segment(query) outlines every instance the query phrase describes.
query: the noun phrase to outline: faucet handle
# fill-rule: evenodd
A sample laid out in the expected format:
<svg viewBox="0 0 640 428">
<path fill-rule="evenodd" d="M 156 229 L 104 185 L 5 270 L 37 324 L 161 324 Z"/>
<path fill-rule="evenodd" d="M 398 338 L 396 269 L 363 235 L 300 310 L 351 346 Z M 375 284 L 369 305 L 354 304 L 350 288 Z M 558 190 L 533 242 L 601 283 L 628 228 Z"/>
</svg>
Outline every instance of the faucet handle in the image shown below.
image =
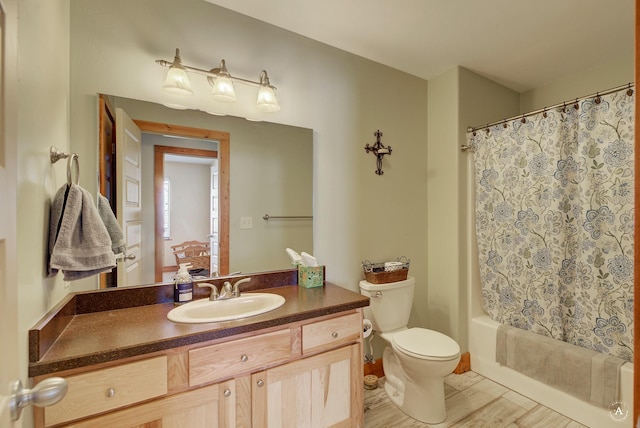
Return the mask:
<svg viewBox="0 0 640 428">
<path fill-rule="evenodd" d="M 240 284 L 250 282 L 252 278 L 250 276 L 249 278 L 245 278 L 236 282 L 233 287 L 233 293 L 234 297 L 236 297 L 240 296 Z"/>
<path fill-rule="evenodd" d="M 209 283 L 197 283 L 197 286 L 203 288 L 207 287 L 211 289 L 211 293 L 209 299 L 211 301 L 213 301 L 217 299 L 219 295 L 217 287 L 213 284 Z"/>
<path fill-rule="evenodd" d="M 232 285 L 229 281 L 225 281 L 223 285 L 223 289 L 225 293 L 231 293 L 232 291 Z"/>
</svg>

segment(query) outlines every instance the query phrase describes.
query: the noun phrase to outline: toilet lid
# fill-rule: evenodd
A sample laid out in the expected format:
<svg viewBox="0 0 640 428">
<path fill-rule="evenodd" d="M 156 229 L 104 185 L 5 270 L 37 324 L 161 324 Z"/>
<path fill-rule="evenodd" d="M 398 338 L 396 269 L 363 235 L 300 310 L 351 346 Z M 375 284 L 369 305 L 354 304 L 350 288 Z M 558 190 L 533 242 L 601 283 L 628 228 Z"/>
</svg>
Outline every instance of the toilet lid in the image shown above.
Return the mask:
<svg viewBox="0 0 640 428">
<path fill-rule="evenodd" d="M 459 355 L 461 349 L 455 340 L 441 333 L 435 331 L 422 328 L 411 328 L 406 330 L 395 333 L 392 340 L 399 350 L 415 356 L 419 358 L 440 359 L 452 359 Z"/>
</svg>

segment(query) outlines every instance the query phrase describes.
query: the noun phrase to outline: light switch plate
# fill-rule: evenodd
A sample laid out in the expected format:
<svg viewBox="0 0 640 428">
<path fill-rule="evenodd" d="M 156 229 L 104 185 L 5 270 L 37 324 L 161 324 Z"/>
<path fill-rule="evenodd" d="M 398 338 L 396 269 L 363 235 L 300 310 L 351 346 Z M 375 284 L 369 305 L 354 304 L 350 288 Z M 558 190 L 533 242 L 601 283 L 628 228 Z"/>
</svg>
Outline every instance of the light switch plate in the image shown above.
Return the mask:
<svg viewBox="0 0 640 428">
<path fill-rule="evenodd" d="M 241 217 L 240 220 L 240 229 L 252 229 L 253 225 L 252 217 Z"/>
</svg>

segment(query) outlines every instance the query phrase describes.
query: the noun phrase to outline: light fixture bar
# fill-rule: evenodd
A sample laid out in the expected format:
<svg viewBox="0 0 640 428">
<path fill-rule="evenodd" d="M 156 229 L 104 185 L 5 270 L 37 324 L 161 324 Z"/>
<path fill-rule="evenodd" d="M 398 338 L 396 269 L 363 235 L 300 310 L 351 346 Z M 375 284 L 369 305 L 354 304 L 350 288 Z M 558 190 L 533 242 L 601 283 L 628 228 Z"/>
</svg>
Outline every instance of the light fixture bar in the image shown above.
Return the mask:
<svg viewBox="0 0 640 428">
<path fill-rule="evenodd" d="M 182 67 L 188 71 L 203 75 L 212 78 L 217 78 L 220 74 L 220 68 L 214 68 L 209 71 L 194 67 L 183 64 L 182 63 Z M 227 77 L 232 80 L 251 85 L 258 87 L 261 86 L 265 86 L 260 82 L 247 79 L 239 77 L 233 76 L 229 74 Z M 160 65 L 166 67 L 171 67 L 174 63 L 161 59 L 154 61 Z M 278 88 L 268 83 L 267 83 L 267 86 L 275 90 Z M 264 70 L 262 72 L 266 73 Z"/>
<path fill-rule="evenodd" d="M 227 71 L 225 60 L 221 60 L 220 67 L 209 70 L 205 70 L 183 64 L 180 55 L 179 49 L 176 49 L 174 60 L 171 62 L 160 59 L 155 62 L 161 66 L 169 68 L 163 89 L 167 91 L 181 95 L 193 95 L 188 76 L 186 71 L 206 76 L 209 83 L 212 87 L 212 91 L 211 95 L 214 100 L 222 102 L 235 102 L 236 98 L 233 81 L 258 87 L 258 92 L 256 100 L 256 108 L 261 111 L 266 112 L 272 112 L 279 111 L 280 107 L 275 94 L 276 87 L 270 84 L 266 70 L 262 70 L 259 76 L 259 81 L 255 81 L 243 78 L 233 76 Z"/>
</svg>

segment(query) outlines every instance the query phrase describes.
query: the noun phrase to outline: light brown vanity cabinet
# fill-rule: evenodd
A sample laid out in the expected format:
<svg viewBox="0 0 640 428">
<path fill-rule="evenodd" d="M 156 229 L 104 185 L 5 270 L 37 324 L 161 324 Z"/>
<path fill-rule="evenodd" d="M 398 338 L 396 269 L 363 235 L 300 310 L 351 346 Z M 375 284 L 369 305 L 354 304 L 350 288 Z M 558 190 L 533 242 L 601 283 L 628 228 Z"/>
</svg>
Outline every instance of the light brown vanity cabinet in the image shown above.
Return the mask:
<svg viewBox="0 0 640 428">
<path fill-rule="evenodd" d="M 141 428 L 204 427 L 211 428 L 236 427 L 236 407 L 237 398 L 235 394 L 236 383 L 235 379 L 224 382 L 188 391 L 112 412 L 104 415 L 74 423 L 64 425 L 65 428 L 99 428 L 103 427 L 134 428 Z"/>
<path fill-rule="evenodd" d="M 252 409 L 253 427 L 275 428 L 320 427 L 362 427 L 362 354 L 360 345 L 354 344 L 275 367 L 252 375 Z"/>
<path fill-rule="evenodd" d="M 235 428 L 300 427 L 363 427 L 362 311 L 358 309 L 348 312 L 286 325 L 248 336 L 173 349 L 162 355 L 63 377 L 69 382 L 69 393 L 59 404 L 36 411 L 36 427 L 120 427 L 124 428 L 217 427 Z"/>
</svg>

